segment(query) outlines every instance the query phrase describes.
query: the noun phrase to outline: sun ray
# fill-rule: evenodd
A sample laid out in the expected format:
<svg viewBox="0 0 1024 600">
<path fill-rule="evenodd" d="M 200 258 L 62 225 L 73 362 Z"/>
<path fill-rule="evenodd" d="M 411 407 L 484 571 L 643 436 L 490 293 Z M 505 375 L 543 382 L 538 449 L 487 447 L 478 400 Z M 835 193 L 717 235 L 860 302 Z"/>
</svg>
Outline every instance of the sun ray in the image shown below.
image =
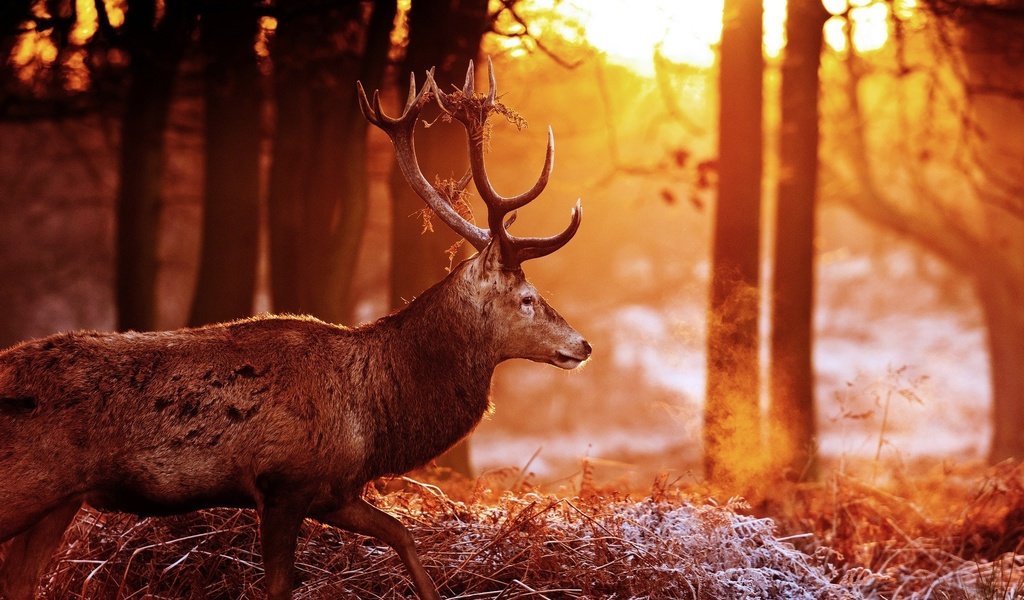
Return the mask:
<svg viewBox="0 0 1024 600">
<path fill-rule="evenodd" d="M 723 0 L 617 0 L 573 1 L 534 0 L 524 3 L 520 13 L 548 17 L 530 20 L 530 34 L 536 36 L 554 35 L 569 45 L 585 44 L 600 53 L 610 63 L 624 66 L 643 76 L 652 77 L 654 73 L 654 56 L 656 51 L 663 59 L 699 68 L 711 68 L 717 60 L 717 46 L 721 38 Z M 825 7 L 834 17 L 825 25 L 825 42 L 834 51 L 845 51 L 847 42 L 845 27 L 851 27 L 853 44 L 856 52 L 869 52 L 883 48 L 889 37 L 890 5 L 874 0 L 822 0 Z M 780 57 L 785 45 L 785 28 L 786 0 L 764 0 L 764 51 L 767 58 Z M 521 56 L 528 51 L 528 43 L 520 37 L 511 37 L 500 46 L 514 56 Z M 916 11 L 918 0 L 896 0 L 891 9 L 899 19 Z M 511 23 L 509 28 L 522 35 L 521 25 Z"/>
</svg>

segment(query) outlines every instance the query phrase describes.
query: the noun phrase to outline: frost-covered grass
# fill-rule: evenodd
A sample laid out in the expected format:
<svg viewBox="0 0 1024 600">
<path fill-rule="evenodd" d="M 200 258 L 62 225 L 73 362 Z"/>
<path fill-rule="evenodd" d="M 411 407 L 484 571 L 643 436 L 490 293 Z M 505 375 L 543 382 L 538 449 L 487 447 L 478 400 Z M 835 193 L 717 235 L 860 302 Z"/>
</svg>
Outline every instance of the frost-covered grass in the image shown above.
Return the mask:
<svg viewBox="0 0 1024 600">
<path fill-rule="evenodd" d="M 567 598 L 665 599 L 806 598 L 1004 599 L 1020 597 L 1024 558 L 1017 555 L 1024 530 L 1024 468 L 1009 463 L 990 469 L 949 469 L 913 479 L 893 479 L 883 487 L 837 473 L 814 485 L 775 484 L 759 491 L 752 505 L 740 500 L 714 501 L 715 492 L 706 486 L 672 484 L 661 478 L 643 495 L 594 485 L 590 468 L 584 463 L 578 493 L 568 496 L 540 492 L 515 469 L 472 481 L 446 481 L 444 493 L 430 472 L 369 487 L 368 499 L 399 517 L 413 532 L 424 563 L 446 598 L 470 599 Z M 262 571 L 254 512 L 222 509 L 171 518 L 137 520 L 129 516 L 83 511 L 44 580 L 43 598 L 260 598 Z M 412 598 L 406 572 L 395 553 L 378 542 L 306 521 L 296 554 L 300 581 L 295 598 Z"/>
<path fill-rule="evenodd" d="M 406 491 L 381 500 L 413 529 L 425 564 L 446 598 L 861 598 L 855 587 L 830 582 L 832 574 L 819 556 L 808 556 L 778 537 L 772 520 L 740 514 L 735 503 L 720 507 L 651 499 L 604 501 L 600 498 L 561 498 L 533 493 L 507 494 L 492 503 L 459 503 L 445 497 Z M 190 516 L 134 523 L 124 517 L 85 513 L 47 582 L 45 598 L 159 597 L 164 598 L 257 597 L 261 572 L 255 536 L 256 524 L 251 512 L 216 510 Z M 300 542 L 298 561 L 303 580 L 296 598 L 403 598 L 410 594 L 405 572 L 395 554 L 378 543 L 307 523 Z"/>
</svg>

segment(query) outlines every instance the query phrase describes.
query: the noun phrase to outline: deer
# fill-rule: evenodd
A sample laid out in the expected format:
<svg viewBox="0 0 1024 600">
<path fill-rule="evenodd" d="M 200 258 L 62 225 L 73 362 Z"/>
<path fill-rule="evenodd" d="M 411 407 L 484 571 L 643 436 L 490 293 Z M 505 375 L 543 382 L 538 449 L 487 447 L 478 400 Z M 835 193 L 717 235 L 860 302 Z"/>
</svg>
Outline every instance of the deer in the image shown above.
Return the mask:
<svg viewBox="0 0 1024 600">
<path fill-rule="evenodd" d="M 425 465 L 471 432 L 489 408 L 491 377 L 498 363 L 519 357 L 572 371 L 591 358 L 592 346 L 527 282 L 521 263 L 558 251 L 577 233 L 583 212 L 578 199 L 567 228 L 551 237 L 515 237 L 508 232 L 517 210 L 539 197 L 553 168 L 554 140 L 550 126 L 542 175 L 526 193 L 501 197 L 489 182 L 484 159 L 486 121 L 493 112 L 504 110 L 497 100 L 493 67 L 488 59 L 489 91 L 476 94 L 472 62 L 461 90 L 441 92 L 430 70 L 418 92 L 414 73 L 403 112 L 395 118 L 383 112 L 378 90 L 369 101 L 360 82 L 357 89 L 362 114 L 391 138 L 400 171 L 429 208 L 477 251 L 433 286 L 396 311 L 372 323 L 350 328 L 324 322 L 310 316 L 264 315 L 214 325 L 163 332 L 66 332 L 18 344 L 0 352 L 0 542 L 6 545 L 0 572 L 0 597 L 12 600 L 32 599 L 45 566 L 80 507 L 132 513 L 143 517 L 179 514 L 212 507 L 253 508 L 257 511 L 267 599 L 291 599 L 297 534 L 305 518 L 383 541 L 398 553 L 421 600 L 440 600 L 437 588 L 420 562 L 411 533 L 395 518 L 362 499 L 366 483 Z M 470 169 L 452 190 L 428 182 L 417 163 L 413 135 L 421 109 L 432 100 L 467 132 Z M 452 206 L 471 178 L 487 209 L 487 228 L 478 226 Z"/>
</svg>

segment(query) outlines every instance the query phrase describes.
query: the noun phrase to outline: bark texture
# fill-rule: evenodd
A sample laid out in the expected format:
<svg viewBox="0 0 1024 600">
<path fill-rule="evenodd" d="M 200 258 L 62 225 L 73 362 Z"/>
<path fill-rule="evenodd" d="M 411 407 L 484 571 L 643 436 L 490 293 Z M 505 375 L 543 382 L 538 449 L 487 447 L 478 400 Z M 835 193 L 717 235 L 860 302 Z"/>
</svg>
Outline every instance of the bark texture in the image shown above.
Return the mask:
<svg viewBox="0 0 1024 600">
<path fill-rule="evenodd" d="M 117 200 L 116 274 L 117 328 L 121 330 L 149 330 L 155 327 L 156 302 L 157 252 L 163 176 L 166 158 L 164 137 L 176 74 L 194 19 L 181 0 L 166 0 L 162 18 L 157 22 L 155 0 L 132 0 L 129 4 L 124 27 L 131 54 L 130 81 L 121 130 L 121 151 Z"/>
<path fill-rule="evenodd" d="M 762 159 L 762 3 L 751 0 L 725 0 L 720 65 L 719 172 L 718 196 L 714 221 L 711 286 L 707 346 L 707 383 L 704 430 L 705 474 L 709 479 L 727 485 L 746 486 L 760 468 L 759 372 L 758 344 L 760 219 Z"/>
<path fill-rule="evenodd" d="M 362 2 L 343 2 L 326 9 L 316 0 L 288 2 L 280 17 L 274 45 L 274 91 L 276 110 L 273 162 L 270 175 L 269 204 L 272 298 L 275 311 L 314 315 L 331 322 L 349 322 L 352 306 L 350 292 L 368 207 L 368 184 L 366 166 L 366 123 L 356 103 L 356 80 L 369 90 L 379 87 L 387 57 L 389 36 L 397 5 L 393 0 L 374 3 L 369 13 Z"/>
<path fill-rule="evenodd" d="M 828 15 L 819 0 L 790 0 L 787 5 L 787 43 L 782 65 L 780 155 L 772 287 L 769 440 L 774 470 L 794 479 L 812 478 L 816 469 L 816 439 L 812 329 L 814 300 L 814 246 L 819 137 L 819 68 L 823 37 L 822 28 Z"/>
<path fill-rule="evenodd" d="M 189 322 L 192 326 L 240 318 L 251 314 L 255 290 L 260 218 L 259 188 L 261 113 L 260 76 L 254 45 L 258 27 L 257 14 L 248 0 L 238 0 L 212 6 L 201 17 L 201 42 L 205 59 L 204 84 L 205 114 L 204 118 L 205 140 L 202 238 L 198 279 Z"/>
<path fill-rule="evenodd" d="M 477 58 L 480 42 L 487 26 L 487 0 L 460 1 L 456 0 L 429 1 L 418 0 L 413 2 L 409 16 L 409 42 L 404 63 L 400 69 L 400 84 L 411 71 L 421 81 L 426 70 L 435 67 L 435 80 L 442 89 L 449 90 L 452 85 L 462 86 L 469 61 Z M 425 207 L 423 201 L 413 192 L 395 167 L 392 171 L 391 191 L 392 199 L 392 246 L 391 303 L 394 309 L 400 307 L 421 293 L 444 275 L 451 261 L 447 251 L 460 239 L 442 223 L 435 221 L 432 232 L 424 232 L 421 212 Z M 433 127 L 417 129 L 417 151 L 424 174 L 430 179 L 435 176 L 459 179 L 469 167 L 464 130 L 459 127 Z M 467 475 L 471 472 L 468 446 L 463 442 L 439 460 L 437 464 Z M 437 114 L 424 111 L 424 119 L 431 121 Z"/>
</svg>

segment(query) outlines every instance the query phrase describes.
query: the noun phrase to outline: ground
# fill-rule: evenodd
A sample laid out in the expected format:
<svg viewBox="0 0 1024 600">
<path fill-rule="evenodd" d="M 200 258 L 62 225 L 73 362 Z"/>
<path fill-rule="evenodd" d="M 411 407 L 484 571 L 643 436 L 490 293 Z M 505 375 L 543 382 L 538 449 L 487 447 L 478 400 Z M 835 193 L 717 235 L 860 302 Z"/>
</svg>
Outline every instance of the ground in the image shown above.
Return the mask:
<svg viewBox="0 0 1024 600">
<path fill-rule="evenodd" d="M 681 485 L 660 477 L 645 493 L 597 487 L 589 466 L 583 463 L 574 494 L 553 494 L 538 488 L 516 468 L 473 480 L 440 479 L 434 471 L 377 483 L 367 488 L 368 499 L 399 517 L 412 530 L 425 565 L 446 598 L 665 598 L 731 599 L 736 598 L 1019 598 L 1024 558 L 1016 554 L 1024 527 L 1024 467 L 1007 463 L 993 467 L 948 467 L 914 478 L 894 478 L 882 487 L 836 471 L 817 483 L 774 487 L 770 498 L 715 500 L 716 491 L 704 486 Z M 138 520 L 131 516 L 82 511 L 44 580 L 42 598 L 260 598 L 262 572 L 254 512 L 220 509 L 178 517 Z M 295 598 L 412 598 L 406 573 L 395 553 L 377 542 L 307 521 L 300 536 L 297 562 L 301 582 Z"/>
</svg>

